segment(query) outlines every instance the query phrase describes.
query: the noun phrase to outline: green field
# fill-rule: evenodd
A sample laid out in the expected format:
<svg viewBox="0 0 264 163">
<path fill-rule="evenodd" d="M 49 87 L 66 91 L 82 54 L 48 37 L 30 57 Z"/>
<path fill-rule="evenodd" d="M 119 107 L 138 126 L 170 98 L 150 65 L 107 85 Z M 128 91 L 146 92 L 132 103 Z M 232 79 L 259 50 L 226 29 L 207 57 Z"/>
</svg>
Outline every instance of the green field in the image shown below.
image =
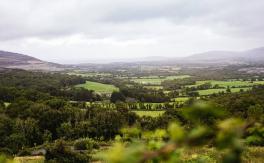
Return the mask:
<svg viewBox="0 0 264 163">
<path fill-rule="evenodd" d="M 113 92 L 114 91 L 118 91 L 119 89 L 113 85 L 108 84 L 104 84 L 96 82 L 86 81 L 86 83 L 84 84 L 80 84 L 75 86 L 77 87 L 81 87 L 89 90 L 93 90 L 98 93 L 105 94 L 109 94 Z"/>
<path fill-rule="evenodd" d="M 142 117 L 145 116 L 156 117 L 160 116 L 166 111 L 132 111 L 135 112 L 138 116 Z"/>
<path fill-rule="evenodd" d="M 172 101 L 185 103 L 185 102 L 189 100 L 189 97 L 178 97 L 173 99 L 172 100 Z"/>
<path fill-rule="evenodd" d="M 208 95 L 215 94 L 213 93 L 225 92 L 226 94 L 226 89 L 209 89 L 205 90 L 201 90 L 197 91 L 199 92 L 199 95 L 203 96 Z M 240 92 L 241 89 L 244 89 L 242 90 L 246 91 L 251 89 L 251 87 L 247 87 L 247 88 L 230 88 L 232 94 L 233 93 Z"/>
<path fill-rule="evenodd" d="M 104 77 L 108 76 L 112 76 L 112 74 L 108 73 L 93 72 L 81 73 L 83 72 L 71 72 L 66 74 L 71 75 L 76 75 L 86 77 L 96 77 L 100 76 Z"/>
<path fill-rule="evenodd" d="M 217 85 L 221 87 L 223 87 L 227 88 L 228 86 L 231 87 L 252 87 L 253 85 L 264 84 L 264 81 L 253 81 L 255 82 L 247 81 L 233 80 L 227 81 L 223 81 L 209 80 L 206 80 L 202 81 L 196 81 L 196 84 L 194 85 L 188 85 L 188 87 L 195 87 L 206 83 L 210 83 L 213 85 L 211 86 Z"/>
<path fill-rule="evenodd" d="M 22 157 L 15 157 L 13 162 L 12 160 L 13 163 L 44 163 L 45 161 L 45 157 L 43 156 L 26 156 Z"/>
<path fill-rule="evenodd" d="M 181 79 L 191 77 L 188 75 L 180 75 L 176 76 L 169 76 L 165 77 L 151 76 L 143 77 L 135 79 L 130 80 L 133 81 L 137 83 L 144 84 L 149 85 L 147 84 L 154 85 L 160 85 L 161 83 L 162 82 L 166 80 L 168 80 Z"/>
</svg>

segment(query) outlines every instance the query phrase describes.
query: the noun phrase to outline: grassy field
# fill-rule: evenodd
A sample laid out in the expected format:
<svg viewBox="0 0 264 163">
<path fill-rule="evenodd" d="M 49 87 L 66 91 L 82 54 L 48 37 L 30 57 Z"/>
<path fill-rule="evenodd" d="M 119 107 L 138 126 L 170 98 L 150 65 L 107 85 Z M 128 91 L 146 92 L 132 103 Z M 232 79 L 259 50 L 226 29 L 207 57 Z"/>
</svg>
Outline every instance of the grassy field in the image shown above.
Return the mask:
<svg viewBox="0 0 264 163">
<path fill-rule="evenodd" d="M 156 117 L 160 116 L 166 111 L 132 111 L 135 112 L 138 116 L 142 117 L 145 116 Z"/>
<path fill-rule="evenodd" d="M 77 87 L 81 87 L 86 89 L 93 90 L 98 93 L 103 93 L 104 95 L 104 93 L 108 94 L 113 92 L 114 91 L 118 91 L 119 89 L 113 85 L 108 84 L 104 84 L 96 82 L 86 81 L 86 83 L 84 84 L 80 84 L 75 86 Z"/>
<path fill-rule="evenodd" d="M 195 85 L 190 85 L 187 87 L 195 87 L 201 85 L 205 83 L 210 83 L 213 85 L 211 86 L 218 85 L 221 87 L 223 87 L 227 88 L 228 86 L 231 87 L 252 87 L 254 85 L 260 84 L 264 84 L 264 81 L 253 81 L 255 82 L 247 81 L 233 80 L 227 81 L 223 81 L 209 80 L 206 80 L 202 81 L 197 81 Z"/>
<path fill-rule="evenodd" d="M 100 76 L 104 77 L 108 76 L 112 76 L 113 75 L 109 73 L 105 73 L 93 72 L 89 72 L 85 73 L 79 72 L 71 72 L 66 74 L 71 75 L 76 75 L 86 77 L 96 77 Z"/>
<path fill-rule="evenodd" d="M 205 90 L 201 90 L 197 91 L 200 93 L 198 94 L 202 96 L 206 95 L 210 95 L 215 93 L 224 92 L 226 93 L 226 89 L 209 89 Z M 239 92 L 240 92 L 241 89 L 243 89 L 245 91 L 252 89 L 250 87 L 246 87 L 248 88 L 230 88 L 232 93 Z"/>
<path fill-rule="evenodd" d="M 179 75 L 177 76 L 171 76 L 163 77 L 153 76 L 143 77 L 135 79 L 133 79 L 131 80 L 137 83 L 144 84 L 159 85 L 164 81 L 167 80 L 181 79 L 191 77 L 188 75 Z"/>
<path fill-rule="evenodd" d="M 178 97 L 171 100 L 177 102 L 182 102 L 183 103 L 187 101 L 188 99 L 189 101 L 189 97 Z"/>
<path fill-rule="evenodd" d="M 220 158 L 221 159 L 224 152 L 225 151 L 218 151 L 214 148 L 199 147 L 195 147 L 188 150 L 183 150 L 180 156 L 183 161 L 184 159 L 184 162 L 199 162 L 198 159 L 199 158 L 207 162 L 211 162 L 215 163 L 220 162 Z M 264 156 L 263 158 L 264 152 L 264 148 L 262 147 L 246 147 L 242 155 L 242 162 L 245 163 L 263 163 L 264 161 Z"/>
<path fill-rule="evenodd" d="M 44 156 L 26 156 L 24 157 L 15 157 L 13 163 L 44 163 L 45 161 L 45 160 Z"/>
</svg>

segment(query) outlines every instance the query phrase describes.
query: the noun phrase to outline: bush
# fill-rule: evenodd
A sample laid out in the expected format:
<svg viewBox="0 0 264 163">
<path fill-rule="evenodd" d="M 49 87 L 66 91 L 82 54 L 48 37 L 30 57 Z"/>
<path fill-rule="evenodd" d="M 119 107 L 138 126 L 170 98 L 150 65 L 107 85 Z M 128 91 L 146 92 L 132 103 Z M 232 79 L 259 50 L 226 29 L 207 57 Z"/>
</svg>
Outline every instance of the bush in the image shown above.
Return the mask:
<svg viewBox="0 0 264 163">
<path fill-rule="evenodd" d="M 87 138 L 81 138 L 83 139 L 79 139 L 75 141 L 74 145 L 74 149 L 77 150 L 91 150 L 95 148 L 98 148 L 99 147 L 97 141 L 96 143 L 93 139 Z"/>
<path fill-rule="evenodd" d="M 80 163 L 86 163 L 90 161 L 90 156 L 86 154 L 83 154 L 75 152 L 68 147 L 63 140 L 58 140 L 53 144 L 52 144 L 47 147 L 47 151 L 46 158 L 47 162 L 52 162 L 69 163 L 77 162 Z"/>
</svg>

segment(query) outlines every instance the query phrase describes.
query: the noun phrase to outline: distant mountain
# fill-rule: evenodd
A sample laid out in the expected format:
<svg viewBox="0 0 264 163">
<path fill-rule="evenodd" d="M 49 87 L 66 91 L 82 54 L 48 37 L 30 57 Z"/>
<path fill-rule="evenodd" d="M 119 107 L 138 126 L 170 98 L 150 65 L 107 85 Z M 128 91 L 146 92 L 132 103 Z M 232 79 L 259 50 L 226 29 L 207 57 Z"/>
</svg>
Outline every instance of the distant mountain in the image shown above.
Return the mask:
<svg viewBox="0 0 264 163">
<path fill-rule="evenodd" d="M 5 51 L 0 51 L 0 68 L 15 68 L 29 70 L 59 71 L 67 69 L 80 69 L 84 68 L 86 69 L 90 69 L 97 65 L 104 67 L 106 63 L 107 64 L 121 67 L 128 66 L 134 66 L 139 64 L 154 65 L 166 65 L 185 64 L 214 65 L 240 64 L 257 63 L 264 63 L 264 47 L 259 47 L 261 48 L 257 48 L 244 51 L 210 51 L 203 53 L 194 54 L 188 57 L 180 58 L 165 58 L 167 57 L 154 56 L 142 58 L 127 59 L 123 59 L 111 61 L 107 60 L 101 63 L 99 62 L 90 62 L 90 64 L 86 63 L 80 64 L 64 65 L 43 61 L 39 59 L 26 55 L 22 54 L 9 52 Z"/>
<path fill-rule="evenodd" d="M 184 58 L 184 60 L 200 62 L 238 62 L 242 63 L 251 62 L 264 62 L 264 47 L 259 47 L 261 48 L 257 48 L 244 51 L 211 51 L 203 53 L 195 54 L 188 57 Z"/>
<path fill-rule="evenodd" d="M 38 59 L 27 55 L 16 53 L 4 51 L 0 51 L 0 67 L 5 68 L 15 68 L 29 70 L 36 70 L 55 71 L 60 71 L 64 69 L 65 67 L 65 66 L 58 64 L 48 62 L 44 61 Z"/>
</svg>

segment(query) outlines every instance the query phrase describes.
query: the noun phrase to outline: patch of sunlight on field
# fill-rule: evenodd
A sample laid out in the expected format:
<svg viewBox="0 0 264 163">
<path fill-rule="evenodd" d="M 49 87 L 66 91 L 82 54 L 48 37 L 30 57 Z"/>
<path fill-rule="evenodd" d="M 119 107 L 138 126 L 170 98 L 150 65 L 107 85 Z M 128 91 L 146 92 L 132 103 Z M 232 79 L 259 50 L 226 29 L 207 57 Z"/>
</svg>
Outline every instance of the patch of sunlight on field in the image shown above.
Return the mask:
<svg viewBox="0 0 264 163">
<path fill-rule="evenodd" d="M 44 156 L 26 156 L 24 157 L 16 157 L 15 156 L 14 161 L 13 163 L 44 163 L 45 161 L 45 160 Z"/>
<path fill-rule="evenodd" d="M 93 90 L 98 93 L 107 93 L 109 94 L 113 92 L 114 91 L 119 91 L 119 88 L 115 87 L 114 85 L 108 84 L 104 84 L 96 82 L 86 81 L 86 83 L 85 84 L 81 84 L 74 86 L 77 87 L 81 87 L 89 90 Z"/>
<path fill-rule="evenodd" d="M 135 112 L 138 116 L 143 117 L 144 116 L 157 117 L 161 116 L 165 111 L 132 111 Z"/>
</svg>

